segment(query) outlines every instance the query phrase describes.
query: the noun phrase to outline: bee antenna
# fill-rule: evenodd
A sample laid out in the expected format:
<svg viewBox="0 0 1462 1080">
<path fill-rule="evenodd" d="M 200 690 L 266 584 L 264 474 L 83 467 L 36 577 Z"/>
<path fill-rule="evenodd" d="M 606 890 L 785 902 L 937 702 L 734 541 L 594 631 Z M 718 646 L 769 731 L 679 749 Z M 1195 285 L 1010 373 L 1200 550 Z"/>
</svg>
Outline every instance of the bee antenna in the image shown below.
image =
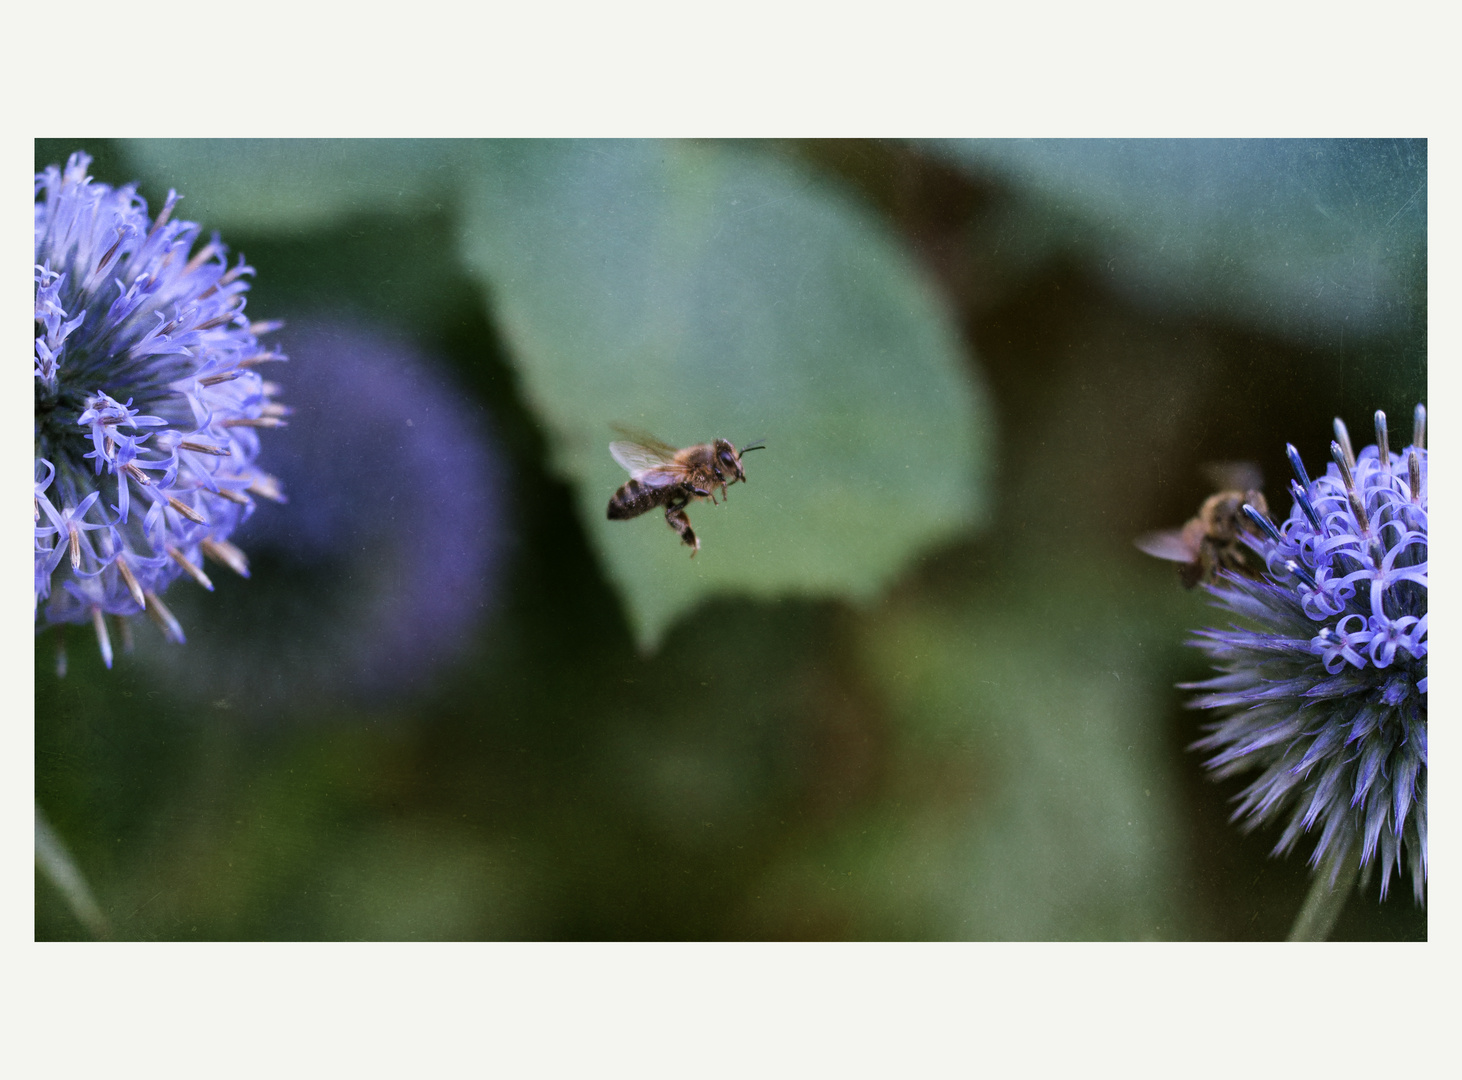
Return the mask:
<svg viewBox="0 0 1462 1080">
<path fill-rule="evenodd" d="M 738 452 L 738 454 L 743 454 L 753 450 L 766 448 L 766 444 L 764 440 L 757 440 L 743 447 Z"/>
</svg>

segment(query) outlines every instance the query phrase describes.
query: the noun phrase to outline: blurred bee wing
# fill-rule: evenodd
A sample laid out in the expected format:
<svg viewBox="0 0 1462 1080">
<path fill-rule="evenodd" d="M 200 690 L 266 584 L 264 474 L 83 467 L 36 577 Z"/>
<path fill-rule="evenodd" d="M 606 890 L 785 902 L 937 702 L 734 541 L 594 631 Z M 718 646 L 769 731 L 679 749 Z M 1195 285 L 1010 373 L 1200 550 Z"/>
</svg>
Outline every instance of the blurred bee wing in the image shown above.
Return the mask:
<svg viewBox="0 0 1462 1080">
<path fill-rule="evenodd" d="M 1186 535 L 1185 531 L 1173 530 L 1145 533 L 1134 540 L 1136 547 L 1148 555 L 1167 560 L 1186 563 L 1193 561 L 1196 556 L 1195 548 Z"/>
<path fill-rule="evenodd" d="M 644 447 L 662 452 L 666 457 L 671 457 L 677 453 L 679 448 L 666 443 L 644 429 L 615 422 L 610 425 L 611 430 L 624 441 L 637 444 Z"/>
<path fill-rule="evenodd" d="M 634 478 L 641 479 L 648 473 L 674 467 L 674 457 L 677 452 L 672 448 L 658 442 L 651 445 L 636 441 L 616 441 L 609 444 L 609 450 L 614 459 Z"/>
<path fill-rule="evenodd" d="M 1254 462 L 1213 462 L 1204 464 L 1200 470 L 1217 491 L 1239 491 L 1262 490 L 1263 484 L 1262 472 Z"/>
</svg>

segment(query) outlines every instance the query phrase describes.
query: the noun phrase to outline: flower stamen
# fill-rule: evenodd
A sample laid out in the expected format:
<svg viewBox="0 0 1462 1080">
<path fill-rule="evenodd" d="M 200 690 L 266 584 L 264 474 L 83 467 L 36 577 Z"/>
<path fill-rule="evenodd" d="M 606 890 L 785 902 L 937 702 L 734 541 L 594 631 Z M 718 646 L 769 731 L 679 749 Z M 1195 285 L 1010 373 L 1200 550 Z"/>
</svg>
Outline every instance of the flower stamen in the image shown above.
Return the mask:
<svg viewBox="0 0 1462 1080">
<path fill-rule="evenodd" d="M 115 560 L 116 566 L 130 593 L 141 609 L 146 607 L 145 595 L 137 578 L 128 563 L 124 554 L 118 553 Z"/>
<path fill-rule="evenodd" d="M 1315 577 L 1302 567 L 1298 561 L 1292 559 L 1285 561 L 1284 565 L 1285 569 L 1298 578 L 1312 589 L 1318 589 L 1318 585 Z"/>
<path fill-rule="evenodd" d="M 176 204 L 178 197 L 175 190 L 170 190 L 162 208 L 148 234 L 149 239 L 155 236 L 168 221 Z"/>
<path fill-rule="evenodd" d="M 219 426 L 226 428 L 241 427 L 266 428 L 279 428 L 287 426 L 287 422 L 276 416 L 265 416 L 255 417 L 244 417 L 225 419 L 218 422 Z"/>
<path fill-rule="evenodd" d="M 1325 536 L 1327 532 L 1312 503 L 1305 489 L 1299 482 L 1292 480 L 1290 484 L 1290 491 L 1297 503 L 1302 509 L 1313 527 L 1318 534 Z"/>
<path fill-rule="evenodd" d="M 241 549 L 228 541 L 206 538 L 200 544 L 203 553 L 207 556 L 231 569 L 240 576 L 246 578 L 250 577 L 247 557 Z"/>
<path fill-rule="evenodd" d="M 169 495 L 166 500 L 169 505 L 182 516 L 197 524 L 208 524 L 207 520 L 203 517 L 193 508 L 174 496 Z"/>
<path fill-rule="evenodd" d="M 102 658 L 107 669 L 112 669 L 113 653 L 110 637 L 106 627 L 103 612 L 100 606 L 93 605 L 90 610 L 92 620 Z"/>
<path fill-rule="evenodd" d="M 1298 451 L 1293 444 L 1286 444 L 1286 454 L 1298 481 L 1307 492 L 1310 488 L 1311 482 Z"/>
<path fill-rule="evenodd" d="M 1281 537 L 1277 529 L 1267 516 L 1259 511 L 1246 502 L 1242 507 L 1242 512 L 1273 541 L 1279 542 Z"/>
<path fill-rule="evenodd" d="M 239 312 L 239 306 L 234 306 L 221 314 L 199 324 L 195 329 L 200 330 L 209 330 L 224 326 L 234 321 Z"/>
<path fill-rule="evenodd" d="M 196 271 L 220 251 L 217 245 L 210 241 L 193 256 L 184 267 L 180 276 L 186 276 Z"/>
<path fill-rule="evenodd" d="M 1361 534 L 1367 538 L 1371 537 L 1371 528 L 1364 504 L 1357 491 L 1353 476 L 1354 458 L 1350 452 L 1348 442 L 1344 445 L 1335 440 L 1331 444 L 1331 453 L 1340 471 L 1348 502 L 1359 526 Z M 1336 423 L 1338 432 L 1343 434 L 1343 424 L 1337 418 Z"/>
<path fill-rule="evenodd" d="M 267 499 L 277 502 L 285 502 L 281 484 L 277 478 L 261 471 L 254 478 L 246 490 Z"/>
<path fill-rule="evenodd" d="M 278 352 L 267 351 L 258 353 L 239 361 L 237 366 L 245 368 L 251 368 L 261 363 L 283 361 L 287 358 Z"/>
<path fill-rule="evenodd" d="M 146 608 L 148 614 L 168 639 L 178 644 L 185 644 L 185 638 L 180 624 L 156 593 L 148 591 L 146 598 L 148 602 Z"/>
<path fill-rule="evenodd" d="M 198 583 L 208 590 L 213 591 L 214 587 L 212 581 L 203 570 L 187 558 L 177 547 L 169 545 L 166 550 L 168 555 L 172 558 Z"/>
<path fill-rule="evenodd" d="M 1334 430 L 1336 441 L 1343 451 L 1346 473 L 1354 470 L 1356 460 L 1346 425 L 1338 416 L 1334 421 Z"/>
</svg>

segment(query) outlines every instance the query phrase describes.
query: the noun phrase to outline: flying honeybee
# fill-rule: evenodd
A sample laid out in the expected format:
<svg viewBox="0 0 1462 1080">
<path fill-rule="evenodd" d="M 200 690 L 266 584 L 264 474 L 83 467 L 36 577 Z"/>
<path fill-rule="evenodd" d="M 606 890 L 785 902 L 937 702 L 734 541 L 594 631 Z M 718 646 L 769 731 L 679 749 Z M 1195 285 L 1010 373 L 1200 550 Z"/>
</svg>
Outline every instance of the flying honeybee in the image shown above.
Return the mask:
<svg viewBox="0 0 1462 1080">
<path fill-rule="evenodd" d="M 765 446 L 759 441 L 737 450 L 730 441 L 719 438 L 679 450 L 642 432 L 616 429 L 630 438 L 626 441 L 614 441 L 609 446 L 610 454 L 632 477 L 614 493 L 609 502 L 607 515 L 610 520 L 630 519 L 657 507 L 663 507 L 668 524 L 678 533 L 683 543 L 692 547 L 692 558 L 700 546 L 684 508 L 693 501 L 709 499 L 716 505 L 715 488 L 725 500 L 727 485 L 747 481 L 740 455 Z"/>
<path fill-rule="evenodd" d="M 1250 577 L 1258 577 L 1263 569 L 1263 560 L 1242 541 L 1242 534 L 1259 535 L 1259 530 L 1242 511 L 1246 503 L 1261 513 L 1268 514 L 1267 504 L 1261 490 L 1262 478 L 1257 467 L 1250 463 L 1221 463 L 1206 466 L 1204 471 L 1212 483 L 1221 490 L 1204 501 L 1197 514 L 1180 529 L 1148 533 L 1136 538 L 1135 545 L 1147 554 L 1179 563 L 1179 579 L 1186 588 L 1210 581 L 1220 569 Z"/>
</svg>

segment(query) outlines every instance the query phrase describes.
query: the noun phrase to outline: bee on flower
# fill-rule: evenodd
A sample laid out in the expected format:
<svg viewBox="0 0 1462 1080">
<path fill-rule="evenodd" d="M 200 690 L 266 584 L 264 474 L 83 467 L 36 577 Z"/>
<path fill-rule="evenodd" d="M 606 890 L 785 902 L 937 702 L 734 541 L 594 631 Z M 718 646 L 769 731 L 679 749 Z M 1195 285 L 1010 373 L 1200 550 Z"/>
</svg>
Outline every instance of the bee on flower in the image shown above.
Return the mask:
<svg viewBox="0 0 1462 1080">
<path fill-rule="evenodd" d="M 1267 822 L 1285 822 L 1274 851 L 1287 854 L 1308 833 L 1316 837 L 1310 861 L 1332 889 L 1349 887 L 1343 875 L 1380 868 L 1380 895 L 1385 897 L 1392 873 L 1408 872 L 1416 902 L 1423 902 L 1426 879 L 1428 544 L 1426 410 L 1416 406 L 1411 445 L 1393 454 L 1384 412 L 1375 413 L 1376 442 L 1355 454 L 1345 425 L 1337 419 L 1327 470 L 1312 479 L 1294 446 L 1286 447 L 1295 478 L 1290 483 L 1291 511 L 1279 525 L 1252 504 L 1243 510 L 1255 528 L 1242 537 L 1265 566 L 1256 579 L 1222 570 L 1208 589 L 1219 607 L 1237 619 L 1228 629 L 1201 629 L 1194 643 L 1213 659 L 1218 675 L 1184 687 L 1200 692 L 1191 705 L 1215 713 L 1195 747 L 1211 754 L 1206 763 L 1218 777 L 1257 772 L 1238 797 L 1234 818 L 1250 829 Z"/>
</svg>

